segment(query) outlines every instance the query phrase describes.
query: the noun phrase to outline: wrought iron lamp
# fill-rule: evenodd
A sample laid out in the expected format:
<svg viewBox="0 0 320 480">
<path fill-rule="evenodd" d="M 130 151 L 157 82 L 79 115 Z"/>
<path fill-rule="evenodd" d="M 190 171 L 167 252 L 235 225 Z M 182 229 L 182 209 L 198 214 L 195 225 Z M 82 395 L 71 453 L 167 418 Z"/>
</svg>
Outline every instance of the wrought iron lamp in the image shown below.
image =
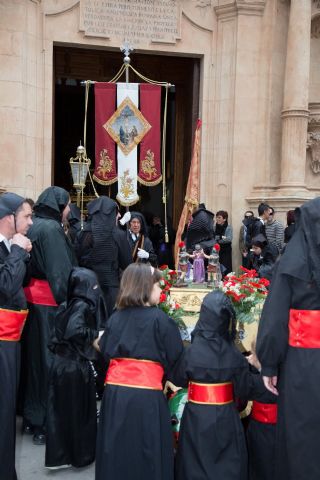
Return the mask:
<svg viewBox="0 0 320 480">
<path fill-rule="evenodd" d="M 76 157 L 71 157 L 69 161 L 73 180 L 73 185 L 77 192 L 77 205 L 83 213 L 83 191 L 86 185 L 86 181 L 91 161 L 87 156 L 85 147 L 80 144 L 77 148 Z"/>
</svg>

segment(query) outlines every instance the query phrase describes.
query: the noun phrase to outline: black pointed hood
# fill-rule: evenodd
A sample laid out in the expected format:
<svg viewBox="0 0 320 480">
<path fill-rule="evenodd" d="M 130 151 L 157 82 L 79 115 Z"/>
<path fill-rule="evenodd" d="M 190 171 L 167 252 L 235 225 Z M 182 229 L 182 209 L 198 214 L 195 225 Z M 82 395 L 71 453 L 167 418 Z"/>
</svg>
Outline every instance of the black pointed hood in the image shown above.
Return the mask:
<svg viewBox="0 0 320 480">
<path fill-rule="evenodd" d="M 229 298 L 222 292 L 217 290 L 210 293 L 205 296 L 201 306 L 199 319 L 192 334 L 194 336 L 199 333 L 203 336 L 208 339 L 219 336 L 227 337 L 231 336 L 233 339 L 235 335 L 235 311 Z"/>
<path fill-rule="evenodd" d="M 62 216 L 63 211 L 70 201 L 70 197 L 68 192 L 64 189 L 56 186 L 52 186 L 47 188 L 41 193 L 36 202 L 34 206 L 34 211 L 36 216 L 44 218 L 51 218 L 61 222 Z"/>
<path fill-rule="evenodd" d="M 287 245 L 284 253 L 280 260 L 277 272 L 286 274 L 308 282 L 314 280 L 320 290 L 320 196 L 307 202 L 295 210 L 295 233 Z"/>
</svg>

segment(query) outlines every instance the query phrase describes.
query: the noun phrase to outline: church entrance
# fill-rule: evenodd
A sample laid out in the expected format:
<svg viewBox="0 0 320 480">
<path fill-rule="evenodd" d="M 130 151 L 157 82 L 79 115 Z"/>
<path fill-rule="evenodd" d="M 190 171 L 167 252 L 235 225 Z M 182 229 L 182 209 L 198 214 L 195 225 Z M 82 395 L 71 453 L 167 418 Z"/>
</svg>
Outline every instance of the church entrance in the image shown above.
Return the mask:
<svg viewBox="0 0 320 480">
<path fill-rule="evenodd" d="M 134 68 L 146 77 L 158 81 L 166 81 L 174 85 L 169 91 L 168 100 L 166 157 L 168 217 L 173 229 L 177 226 L 183 205 L 192 152 L 193 137 L 199 110 L 200 58 L 146 54 L 132 52 L 131 61 Z M 122 64 L 123 54 L 119 51 L 111 51 L 61 46 L 54 46 L 54 88 L 53 177 L 54 184 L 63 187 L 72 193 L 72 178 L 69 163 L 69 158 L 75 156 L 77 147 L 83 139 L 85 89 L 81 83 L 83 80 L 108 81 L 115 76 Z M 153 214 L 163 217 L 162 184 L 149 188 L 138 184 L 139 203 L 130 208 L 142 211 L 148 219 Z M 94 165 L 94 93 L 91 87 L 89 97 L 87 124 L 87 154 Z M 116 196 L 116 185 L 105 186 L 95 183 L 96 190 L 102 195 Z M 89 183 L 85 190 L 85 195 L 90 198 L 94 193 Z M 140 80 L 131 70 L 129 82 L 139 82 Z M 124 77 L 119 81 L 125 81 Z"/>
</svg>

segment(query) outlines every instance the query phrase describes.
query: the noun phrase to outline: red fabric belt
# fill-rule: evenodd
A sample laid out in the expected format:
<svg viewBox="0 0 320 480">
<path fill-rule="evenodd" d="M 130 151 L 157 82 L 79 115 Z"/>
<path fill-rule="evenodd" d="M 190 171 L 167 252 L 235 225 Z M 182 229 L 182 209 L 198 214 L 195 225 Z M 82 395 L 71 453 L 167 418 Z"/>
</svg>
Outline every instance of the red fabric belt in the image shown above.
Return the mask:
<svg viewBox="0 0 320 480">
<path fill-rule="evenodd" d="M 49 306 L 58 306 L 55 300 L 50 286 L 47 280 L 43 280 L 31 278 L 30 282 L 27 287 L 24 288 L 25 295 L 28 302 L 34 304 Z"/>
<path fill-rule="evenodd" d="M 111 359 L 104 384 L 109 384 L 129 387 L 159 390 L 163 390 L 162 381 L 164 371 L 162 365 L 159 363 L 147 360 L 124 358 Z"/>
<path fill-rule="evenodd" d="M 233 392 L 233 386 L 232 382 L 229 382 L 217 384 L 204 384 L 192 382 L 189 382 L 188 391 L 188 401 L 190 402 L 204 404 L 221 405 L 230 403 L 234 401 Z"/>
<path fill-rule="evenodd" d="M 15 311 L 11 310 L 3 309 L 0 308 L 0 340 L 11 341 L 19 341 L 20 339 L 25 322 L 28 312 L 28 310 Z"/>
<path fill-rule="evenodd" d="M 253 401 L 251 414 L 251 418 L 261 423 L 272 424 L 276 424 L 277 422 L 277 404 L 270 404 L 262 403 L 255 401 Z"/>
<path fill-rule="evenodd" d="M 320 348 L 320 310 L 300 310 L 290 309 L 289 324 L 289 345 L 293 347 L 304 348 Z"/>
</svg>

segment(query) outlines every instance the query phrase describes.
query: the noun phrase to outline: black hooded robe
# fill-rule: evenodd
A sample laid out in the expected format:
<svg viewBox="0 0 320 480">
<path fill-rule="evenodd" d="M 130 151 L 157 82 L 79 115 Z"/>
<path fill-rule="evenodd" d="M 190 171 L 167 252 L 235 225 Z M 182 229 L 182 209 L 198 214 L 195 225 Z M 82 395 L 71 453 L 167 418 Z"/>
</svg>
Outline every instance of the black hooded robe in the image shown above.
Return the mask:
<svg viewBox="0 0 320 480">
<path fill-rule="evenodd" d="M 246 434 L 249 460 L 249 480 L 274 480 L 275 472 L 276 444 L 276 423 L 264 423 L 252 418 L 252 413 L 250 414 L 248 426 L 246 430 Z M 263 392 L 259 401 L 264 404 L 270 404 L 274 406 L 277 404 L 277 396 L 263 388 Z"/>
<path fill-rule="evenodd" d="M 50 348 L 54 355 L 49 381 L 46 432 L 46 445 L 45 466 L 50 467 L 70 464 L 75 467 L 83 467 L 93 462 L 95 458 L 96 434 L 97 427 L 96 414 L 96 393 L 94 373 L 90 361 L 95 359 L 96 353 L 92 345 L 93 341 L 98 335 L 98 323 L 107 315 L 101 291 L 93 271 L 77 267 L 72 270 L 69 281 L 67 302 L 63 303 L 58 309 L 55 321 L 54 335 Z"/>
<path fill-rule="evenodd" d="M 199 404 L 191 402 L 187 402 L 182 418 L 176 460 L 176 480 L 247 480 L 247 454 L 245 437 L 238 411 L 234 402 L 222 405 Z M 193 338 L 191 346 L 187 348 L 173 375 L 173 381 L 176 385 L 187 386 L 189 380 L 206 384 L 233 382 L 234 396 L 243 399 L 259 397 L 264 388 L 260 379 L 250 373 L 248 363 L 244 356 L 237 350 L 229 336 L 228 330 L 231 317 L 234 313 L 229 299 L 221 292 L 216 291 L 207 295 L 202 303 L 199 320 L 193 333 Z"/>
<path fill-rule="evenodd" d="M 0 394 L 0 479 L 7 480 L 16 480 L 15 463 L 16 402 L 17 388 L 19 375 L 20 353 L 20 343 L 17 341 L 12 341 L 0 340 L 0 383 L 1 387 Z M 26 302 L 22 287 L 23 281 L 26 271 L 26 266 L 29 256 L 26 251 L 16 245 L 11 247 L 10 254 L 3 242 L 0 242 L 0 304 L 1 308 L 11 310 L 21 310 L 26 309 Z"/>
<path fill-rule="evenodd" d="M 132 261 L 130 251 L 125 232 L 119 229 L 116 224 L 116 219 L 118 211 L 118 207 L 116 202 L 108 197 L 101 196 L 88 204 L 88 210 L 89 218 L 84 228 L 77 237 L 75 248 L 78 260 L 80 266 L 92 269 L 96 274 L 98 278 L 100 286 L 104 294 L 108 315 L 111 315 L 115 304 L 120 282 L 120 274 Z"/>
<path fill-rule="evenodd" d="M 305 203 L 297 213 L 296 231 L 279 262 L 272 281 L 270 292 L 266 300 L 259 325 L 257 345 L 257 353 L 262 366 L 262 374 L 269 377 L 278 376 L 278 419 L 276 445 L 276 480 L 320 480 L 320 458 L 319 454 L 320 432 L 320 390 L 319 386 L 320 372 L 320 348 L 305 348 L 293 347 L 288 344 L 289 334 L 289 309 L 306 310 L 320 310 L 320 198 Z"/>
<path fill-rule="evenodd" d="M 173 480 L 173 446 L 170 414 L 166 399 L 162 391 L 149 389 L 118 386 L 107 384 L 103 396 L 98 429 L 96 461 L 96 473 L 95 480 L 140 480 L 144 479 L 161 480 Z M 100 349 L 106 360 L 119 357 L 142 359 L 160 362 L 167 376 L 183 350 L 182 342 L 178 328 L 172 319 L 168 318 L 158 307 L 131 307 L 116 312 L 109 318 L 105 332 L 100 342 Z"/>
<path fill-rule="evenodd" d="M 33 278 L 47 280 L 57 305 L 66 300 L 68 279 L 72 268 L 76 263 L 71 245 L 67 238 L 61 225 L 61 213 L 69 201 L 69 195 L 64 189 L 57 187 L 49 187 L 39 197 L 34 207 L 34 213 L 33 224 L 28 232 L 28 236 L 32 242 L 32 255 L 28 274 Z M 23 338 L 27 361 L 26 386 L 23 414 L 25 421 L 35 427 L 42 429 L 45 425 L 48 388 L 48 375 L 52 361 L 52 354 L 48 348 L 53 330 L 57 306 L 42 305 L 28 302 L 29 314 Z"/>
<path fill-rule="evenodd" d="M 139 220 L 141 226 L 139 235 L 138 237 L 132 233 L 131 233 L 129 229 L 127 231 L 127 239 L 130 246 L 133 261 L 135 262 L 140 261 L 144 263 L 149 263 L 155 267 L 159 266 L 158 265 L 158 260 L 157 255 L 154 250 L 153 244 L 148 235 L 148 231 L 146 221 L 143 215 L 139 212 L 130 212 L 131 216 L 130 221 L 136 218 Z M 141 259 L 137 256 L 139 247 L 144 250 L 149 254 L 148 259 Z"/>
</svg>

